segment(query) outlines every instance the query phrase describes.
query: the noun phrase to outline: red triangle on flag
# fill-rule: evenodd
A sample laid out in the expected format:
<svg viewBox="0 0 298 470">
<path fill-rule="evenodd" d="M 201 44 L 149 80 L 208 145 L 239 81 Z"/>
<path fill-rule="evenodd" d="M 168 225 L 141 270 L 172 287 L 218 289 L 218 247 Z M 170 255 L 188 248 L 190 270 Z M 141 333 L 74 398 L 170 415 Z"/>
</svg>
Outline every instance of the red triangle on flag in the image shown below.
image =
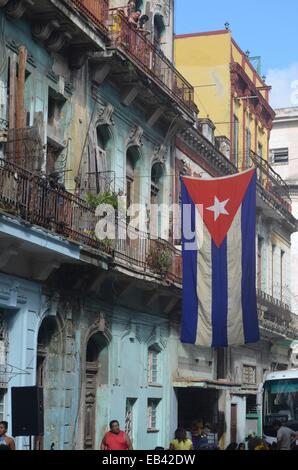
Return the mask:
<svg viewBox="0 0 298 470">
<path fill-rule="evenodd" d="M 194 204 L 202 206 L 203 210 L 203 220 L 216 246 L 220 247 L 228 232 L 231 226 L 235 216 L 246 193 L 249 184 L 256 169 L 251 169 L 238 174 L 226 177 L 208 179 L 203 179 L 188 177 L 182 177 L 183 182 Z"/>
</svg>

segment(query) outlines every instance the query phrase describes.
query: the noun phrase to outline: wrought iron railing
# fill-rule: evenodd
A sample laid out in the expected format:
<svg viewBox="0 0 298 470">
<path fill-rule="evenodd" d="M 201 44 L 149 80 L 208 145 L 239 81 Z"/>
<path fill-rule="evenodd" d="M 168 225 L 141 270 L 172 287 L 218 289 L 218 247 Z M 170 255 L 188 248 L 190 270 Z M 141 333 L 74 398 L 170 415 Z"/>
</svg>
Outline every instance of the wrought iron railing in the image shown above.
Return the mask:
<svg viewBox="0 0 298 470">
<path fill-rule="evenodd" d="M 81 14 L 88 18 L 95 23 L 96 26 L 104 32 L 107 33 L 108 29 L 108 20 L 109 4 L 109 0 L 71 0 L 76 6 L 79 10 Z"/>
<path fill-rule="evenodd" d="M 181 283 L 181 259 L 180 252 L 171 244 L 161 239 L 152 239 L 149 234 L 141 232 L 131 226 L 126 230 L 126 224 L 116 223 L 116 239 L 108 243 L 98 240 L 95 234 L 95 228 L 98 219 L 95 215 L 95 209 L 82 199 L 73 194 L 66 191 L 56 182 L 48 177 L 44 177 L 26 170 L 6 160 L 0 159 L 0 210 L 5 213 L 13 215 L 29 222 L 45 228 L 69 239 L 105 252 L 113 256 L 115 260 L 124 261 L 133 268 L 140 268 L 145 272 L 157 275 L 166 280 Z M 166 263 L 155 263 L 156 256 L 160 257 L 164 256 Z M 124 237 L 120 238 L 123 234 L 123 230 L 127 231 Z"/>
<path fill-rule="evenodd" d="M 285 337 L 293 338 L 298 337 L 298 325 L 297 316 L 290 311 L 290 307 L 283 302 L 273 297 L 258 289 L 257 291 L 258 303 L 262 305 L 266 305 L 266 309 L 259 308 L 259 318 L 261 327 L 266 330 L 279 334 Z"/>
<path fill-rule="evenodd" d="M 258 289 L 257 292 L 259 299 L 270 303 L 271 304 L 277 306 L 277 307 L 290 312 L 290 308 L 289 305 L 274 297 L 269 294 L 266 293 L 260 289 Z"/>
<path fill-rule="evenodd" d="M 15 163 L 21 167 L 30 171 L 40 169 L 43 157 L 43 144 L 38 129 L 35 127 L 18 128 L 13 128 L 9 129 L 7 135 L 5 153 L 6 157 L 11 163 Z"/>
<path fill-rule="evenodd" d="M 279 174 L 274 171 L 270 164 L 266 160 L 255 153 L 252 150 L 243 163 L 244 169 L 255 167 L 257 171 L 257 177 L 259 185 L 279 204 L 286 208 L 288 212 L 292 211 L 290 194 L 289 192 L 289 188 L 285 182 L 280 176 Z"/>
<path fill-rule="evenodd" d="M 181 252 L 174 247 L 171 243 L 163 239 L 151 237 L 149 233 L 143 232 L 131 226 L 126 226 L 123 224 L 118 224 L 118 231 L 126 230 L 127 236 L 119 236 L 116 241 L 115 250 L 115 258 L 122 259 L 133 265 L 137 265 L 141 269 L 146 272 L 154 273 L 167 280 L 171 280 L 180 284 L 182 283 L 182 263 Z"/>
<path fill-rule="evenodd" d="M 133 60 L 171 94 L 172 97 L 186 107 L 191 111 L 195 108 L 194 101 L 194 89 L 165 56 L 153 43 L 148 40 L 142 30 L 132 27 L 122 12 L 117 9 L 110 9 L 109 22 L 109 29 L 111 41 L 111 47 L 120 48 L 122 52 L 128 56 Z"/>
</svg>

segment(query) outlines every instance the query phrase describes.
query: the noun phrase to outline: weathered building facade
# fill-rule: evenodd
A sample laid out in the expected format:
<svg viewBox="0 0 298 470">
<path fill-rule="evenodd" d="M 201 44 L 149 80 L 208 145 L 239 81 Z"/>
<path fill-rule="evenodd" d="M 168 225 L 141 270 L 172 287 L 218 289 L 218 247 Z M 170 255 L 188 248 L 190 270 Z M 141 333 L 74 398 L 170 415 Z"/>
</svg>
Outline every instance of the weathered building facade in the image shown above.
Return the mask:
<svg viewBox="0 0 298 470">
<path fill-rule="evenodd" d="M 179 203 L 178 175 L 188 173 L 215 176 L 234 173 L 237 169 L 225 155 L 204 134 L 211 125 L 208 120 L 201 129 L 196 129 L 197 110 L 194 101 L 194 89 L 172 65 L 173 1 L 135 2 L 149 18 L 146 35 L 130 26 L 119 2 L 87 0 L 47 0 L 30 2 L 3 0 L 0 4 L 1 36 L 0 171 L 0 413 L 11 423 L 11 386 L 38 385 L 44 388 L 45 416 L 45 434 L 35 439 L 35 448 L 84 449 L 97 448 L 110 419 L 117 419 L 132 437 L 135 449 L 151 449 L 158 445 L 167 446 L 178 423 L 188 427 L 192 419 L 203 419 L 215 428 L 223 445 L 230 437 L 231 406 L 240 403 L 241 427 L 246 419 L 245 400 L 249 394 L 254 396 L 264 371 L 281 362 L 287 364 L 288 343 L 295 335 L 290 311 L 267 294 L 265 273 L 259 296 L 261 325 L 268 338 L 257 345 L 225 351 L 216 351 L 181 344 L 179 338 L 181 310 L 181 252 L 174 236 L 176 217 L 149 213 L 141 229 L 132 222 L 132 214 L 122 214 L 117 223 L 117 233 L 126 228 L 134 237 L 98 240 L 95 233 L 97 203 L 111 201 L 120 210 L 115 200 L 119 194 L 127 207 L 139 203 L 149 210 L 152 203 Z M 269 236 L 270 224 L 282 222 L 286 235 L 295 230 L 295 222 L 282 200 L 262 187 L 260 181 L 258 197 L 260 231 L 266 231 L 260 217 L 265 217 Z M 27 448 L 29 439 L 17 438 L 18 449 Z M 152 226 L 160 237 L 152 236 Z"/>
<path fill-rule="evenodd" d="M 297 169 L 297 153 L 298 131 L 298 107 L 291 108 L 275 109 L 276 115 L 274 122 L 269 144 L 270 148 L 270 162 L 274 170 L 284 179 L 287 184 L 292 201 L 292 205 L 293 215 L 297 218 L 298 214 Z M 287 295 L 293 312 L 298 314 L 298 289 L 296 280 L 297 278 L 298 246 L 298 236 L 295 232 L 291 238 L 291 282 L 284 282 L 282 288 L 279 293 L 280 296 Z"/>
</svg>

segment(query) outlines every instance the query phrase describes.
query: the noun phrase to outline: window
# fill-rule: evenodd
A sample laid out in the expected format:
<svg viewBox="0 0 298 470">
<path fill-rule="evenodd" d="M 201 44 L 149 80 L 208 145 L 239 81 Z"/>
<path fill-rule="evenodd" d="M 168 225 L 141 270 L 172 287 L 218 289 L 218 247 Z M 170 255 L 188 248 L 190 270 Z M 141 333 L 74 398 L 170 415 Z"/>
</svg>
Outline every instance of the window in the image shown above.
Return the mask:
<svg viewBox="0 0 298 470">
<path fill-rule="evenodd" d="M 251 142 L 251 131 L 248 129 L 246 129 L 246 147 L 245 151 L 246 161 L 246 168 L 249 168 L 250 166 L 250 160 Z"/>
<path fill-rule="evenodd" d="M 226 378 L 226 354 L 224 349 L 223 348 L 219 348 L 217 351 L 217 379 L 222 379 Z"/>
<path fill-rule="evenodd" d="M 234 125 L 233 129 L 234 139 L 234 163 L 236 167 L 238 167 L 239 151 L 239 121 L 236 115 L 234 115 Z"/>
<path fill-rule="evenodd" d="M 242 378 L 242 380 L 243 384 L 250 385 L 255 385 L 256 383 L 256 366 L 247 365 L 243 365 Z"/>
<path fill-rule="evenodd" d="M 256 395 L 248 395 L 246 398 L 246 415 L 255 415 L 257 412 L 257 399 Z"/>
<path fill-rule="evenodd" d="M 134 398 L 127 398 L 126 403 L 126 409 L 125 426 L 125 430 L 126 434 L 130 437 L 131 441 L 133 441 L 134 425 L 134 418 L 135 418 L 134 414 L 136 399 Z"/>
<path fill-rule="evenodd" d="M 258 156 L 262 158 L 263 158 L 263 146 L 259 141 L 258 143 Z"/>
<path fill-rule="evenodd" d="M 272 287 L 271 292 L 272 290 L 272 295 L 274 298 L 274 293 L 275 277 L 275 265 L 274 261 L 275 257 L 275 251 L 276 247 L 273 243 L 272 248 L 272 266 L 271 270 L 272 274 Z"/>
<path fill-rule="evenodd" d="M 272 159 L 272 163 L 275 164 L 288 164 L 289 158 L 289 149 L 287 148 L 281 148 L 277 149 L 272 149 L 271 151 Z"/>
<path fill-rule="evenodd" d="M 257 257 L 258 255 L 257 265 L 258 269 L 257 274 L 257 285 L 258 289 L 262 290 L 262 284 L 263 270 L 262 261 L 263 243 L 263 238 L 259 237 L 258 238 L 258 246 Z"/>
<path fill-rule="evenodd" d="M 285 257 L 285 253 L 282 249 L 281 251 L 280 264 L 280 300 L 283 301 L 284 295 L 283 289 L 284 277 L 284 269 Z"/>
<path fill-rule="evenodd" d="M 3 421 L 5 418 L 5 395 L 6 391 L 4 389 L 0 389 L 0 421 Z"/>
<path fill-rule="evenodd" d="M 159 383 L 159 357 L 160 351 L 155 347 L 150 347 L 148 351 L 148 360 L 147 371 L 148 383 L 155 384 Z"/>
<path fill-rule="evenodd" d="M 158 412 L 159 404 L 160 400 L 156 399 L 148 399 L 148 407 L 147 412 L 148 420 L 147 425 L 148 431 L 157 431 L 158 429 Z"/>
</svg>

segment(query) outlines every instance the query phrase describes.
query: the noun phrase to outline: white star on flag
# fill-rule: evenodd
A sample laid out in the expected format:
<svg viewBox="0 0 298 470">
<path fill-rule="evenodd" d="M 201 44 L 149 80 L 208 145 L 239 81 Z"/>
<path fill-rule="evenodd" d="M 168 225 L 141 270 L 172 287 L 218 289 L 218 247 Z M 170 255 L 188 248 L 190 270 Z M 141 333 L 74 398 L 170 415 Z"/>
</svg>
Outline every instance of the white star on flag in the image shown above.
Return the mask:
<svg viewBox="0 0 298 470">
<path fill-rule="evenodd" d="M 207 208 L 207 210 L 214 212 L 214 221 L 216 221 L 222 213 L 224 215 L 229 215 L 229 214 L 225 208 L 226 205 L 229 201 L 229 199 L 228 199 L 224 201 L 220 202 L 216 196 L 214 198 L 214 205 Z"/>
</svg>

